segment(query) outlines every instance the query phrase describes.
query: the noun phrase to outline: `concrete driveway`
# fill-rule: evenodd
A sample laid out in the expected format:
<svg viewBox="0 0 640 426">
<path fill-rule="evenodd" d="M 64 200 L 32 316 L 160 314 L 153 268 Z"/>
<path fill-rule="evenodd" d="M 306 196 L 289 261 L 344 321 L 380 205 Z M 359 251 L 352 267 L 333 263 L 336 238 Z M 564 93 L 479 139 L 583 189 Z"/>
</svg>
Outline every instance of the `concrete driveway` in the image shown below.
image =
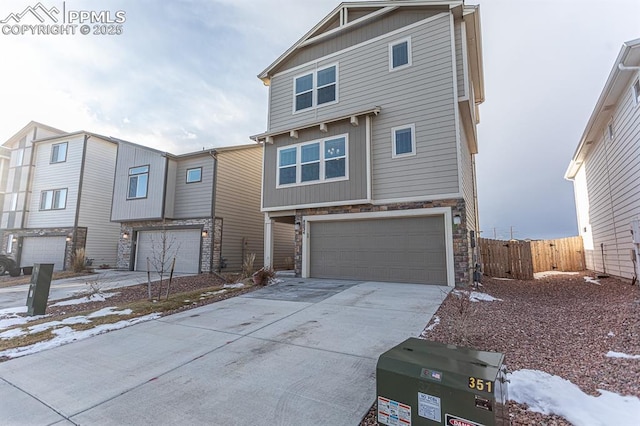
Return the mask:
<svg viewBox="0 0 640 426">
<path fill-rule="evenodd" d="M 409 337 L 418 336 L 451 288 L 422 285 L 290 278 L 281 283 L 248 294 L 0 364 L 0 417 L 5 424 L 60 425 L 180 424 L 185 425 L 357 425 L 375 400 L 375 366 L 380 354 Z"/>
</svg>

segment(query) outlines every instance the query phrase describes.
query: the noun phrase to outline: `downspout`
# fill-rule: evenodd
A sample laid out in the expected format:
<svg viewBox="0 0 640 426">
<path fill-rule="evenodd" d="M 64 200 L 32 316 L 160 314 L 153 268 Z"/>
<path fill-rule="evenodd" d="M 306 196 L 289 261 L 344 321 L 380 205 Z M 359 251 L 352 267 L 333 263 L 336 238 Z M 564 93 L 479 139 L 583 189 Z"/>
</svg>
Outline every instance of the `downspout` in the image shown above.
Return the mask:
<svg viewBox="0 0 640 426">
<path fill-rule="evenodd" d="M 215 238 L 216 226 L 216 213 L 215 215 L 216 207 L 217 183 L 218 161 L 218 155 L 217 151 L 213 150 L 209 150 L 209 154 L 213 160 L 213 167 L 212 198 L 211 213 L 212 223 L 211 236 L 210 234 L 211 242 L 211 255 L 209 261 L 210 264 L 209 269 L 210 273 L 214 272 L 213 269 L 214 262 L 213 258 Z M 220 258 L 218 261 L 218 272 L 220 272 Z M 221 252 L 220 257 L 221 259 Z"/>
</svg>

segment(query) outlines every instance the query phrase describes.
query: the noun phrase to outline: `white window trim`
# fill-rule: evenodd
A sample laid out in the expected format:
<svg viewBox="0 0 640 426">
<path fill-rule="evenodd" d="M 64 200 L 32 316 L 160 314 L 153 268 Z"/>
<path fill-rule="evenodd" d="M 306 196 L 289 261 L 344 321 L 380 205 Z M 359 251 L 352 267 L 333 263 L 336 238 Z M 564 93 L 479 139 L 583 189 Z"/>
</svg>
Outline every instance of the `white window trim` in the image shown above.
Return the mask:
<svg viewBox="0 0 640 426">
<path fill-rule="evenodd" d="M 59 143 L 53 144 L 51 146 L 51 151 L 50 164 L 54 164 L 66 162 L 67 161 L 68 149 L 68 142 L 61 142 L 63 143 Z M 54 161 L 53 155 L 55 150 L 53 149 L 57 146 L 61 146 L 64 145 L 65 147 L 64 158 L 61 160 Z M 58 151 L 59 153 L 59 148 Z"/>
<path fill-rule="evenodd" d="M 196 183 L 202 182 L 202 167 L 191 167 L 193 168 L 188 168 L 186 171 L 186 182 L 187 184 Z M 198 180 L 189 180 L 189 171 L 199 170 L 200 172 L 200 176 Z"/>
<path fill-rule="evenodd" d="M 329 136 L 325 138 L 308 141 L 297 144 L 282 146 L 277 149 L 276 162 L 276 189 L 288 188 L 327 183 L 349 180 L 349 145 L 348 134 L 340 134 L 342 135 Z M 345 176 L 333 178 L 325 178 L 325 162 L 339 158 L 325 159 L 325 142 L 334 140 L 344 138 L 345 142 Z M 319 180 L 301 182 L 302 175 L 301 170 L 302 163 L 301 160 L 301 147 L 307 145 L 320 143 L 320 160 Z M 280 153 L 283 149 L 288 149 L 296 147 L 296 182 L 289 184 L 280 184 L 279 180 L 280 176 L 280 167 L 279 163 Z M 293 167 L 293 165 L 289 165 L 288 167 Z"/>
<path fill-rule="evenodd" d="M 128 200 L 133 200 L 144 199 L 148 197 L 149 187 L 149 179 L 150 167 L 149 163 L 144 165 L 134 166 L 129 168 L 128 172 L 126 198 Z M 131 178 L 135 176 L 140 176 L 146 174 L 147 176 L 146 189 L 144 196 L 129 197 L 130 184 Z M 142 173 L 137 173 L 131 174 L 131 170 L 139 168 L 143 168 L 143 166 L 147 168 L 146 172 Z"/>
<path fill-rule="evenodd" d="M 389 72 L 398 71 L 412 66 L 412 53 L 411 36 L 405 38 L 396 40 L 388 44 L 388 48 Z M 393 65 L 393 47 L 404 42 L 407 42 L 408 58 L 408 63 L 394 68 Z"/>
<path fill-rule="evenodd" d="M 308 71 L 294 76 L 292 83 L 293 88 L 292 93 L 293 91 L 292 113 L 294 114 L 303 113 L 327 106 L 337 104 L 339 101 L 339 65 L 337 62 L 330 64 L 324 65 L 320 67 L 316 66 L 315 70 Z M 317 105 L 318 89 L 329 85 L 318 87 L 317 82 L 317 72 L 327 69 L 335 66 L 335 99 L 336 100 Z M 309 75 L 310 73 L 312 77 L 312 106 L 303 109 L 296 110 L 296 79 Z"/>
<path fill-rule="evenodd" d="M 632 84 L 632 94 L 634 103 L 636 106 L 640 105 L 640 78 L 637 78 Z"/>
<path fill-rule="evenodd" d="M 416 155 L 417 151 L 415 124 L 407 124 L 409 125 L 396 126 L 391 129 L 392 153 L 392 158 L 402 158 Z M 411 129 L 411 133 L 412 151 L 407 153 L 397 154 L 396 151 L 396 131 L 405 129 Z"/>
<path fill-rule="evenodd" d="M 66 209 L 67 204 L 68 188 L 56 188 L 58 189 L 45 190 L 41 192 L 39 206 L 39 210 L 41 211 L 62 210 Z M 54 205 L 56 192 L 60 192 L 64 190 L 64 199 L 62 207 L 55 207 Z M 47 193 L 51 193 L 51 207 L 49 208 L 43 207 L 43 196 Z"/>
</svg>

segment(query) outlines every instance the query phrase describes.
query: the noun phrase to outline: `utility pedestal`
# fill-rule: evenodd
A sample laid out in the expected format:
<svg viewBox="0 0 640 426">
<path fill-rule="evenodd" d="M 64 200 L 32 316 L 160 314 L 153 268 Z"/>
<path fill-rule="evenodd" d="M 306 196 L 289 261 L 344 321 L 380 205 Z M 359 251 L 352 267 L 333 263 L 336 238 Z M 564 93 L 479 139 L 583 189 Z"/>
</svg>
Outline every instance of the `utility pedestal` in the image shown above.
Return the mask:
<svg viewBox="0 0 640 426">
<path fill-rule="evenodd" d="M 54 264 L 42 264 L 36 263 L 33 268 L 27 301 L 27 313 L 29 316 L 40 315 L 44 315 L 46 310 L 53 271 Z"/>
</svg>

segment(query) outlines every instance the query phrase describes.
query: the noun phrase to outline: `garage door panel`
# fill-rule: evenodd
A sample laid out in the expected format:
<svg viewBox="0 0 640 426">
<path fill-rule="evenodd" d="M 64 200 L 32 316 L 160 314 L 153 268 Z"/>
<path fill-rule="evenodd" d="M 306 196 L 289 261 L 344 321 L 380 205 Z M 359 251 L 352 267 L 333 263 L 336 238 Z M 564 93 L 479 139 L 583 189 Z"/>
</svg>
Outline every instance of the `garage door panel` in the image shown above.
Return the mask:
<svg viewBox="0 0 640 426">
<path fill-rule="evenodd" d="M 310 275 L 319 278 L 337 278 L 447 285 L 446 251 L 443 216 L 424 217 L 392 218 L 364 220 L 321 222 L 310 222 Z"/>
<path fill-rule="evenodd" d="M 176 257 L 175 272 L 186 273 L 198 273 L 200 264 L 200 230 L 196 229 L 187 229 L 183 230 L 167 230 L 163 238 L 163 231 L 138 231 L 136 260 L 135 262 L 137 271 L 147 271 L 147 258 L 150 258 L 150 269 L 154 271 L 160 268 L 158 260 L 161 259 L 163 248 L 163 241 L 166 253 L 166 257 L 165 268 L 167 272 L 170 268 L 173 257 Z"/>
<path fill-rule="evenodd" d="M 21 253 L 20 266 L 33 266 L 34 263 L 50 263 L 54 264 L 54 270 L 64 270 L 64 262 L 66 246 L 66 236 L 55 236 L 51 237 L 43 236 L 41 237 L 24 237 L 22 243 L 22 249 Z"/>
</svg>

